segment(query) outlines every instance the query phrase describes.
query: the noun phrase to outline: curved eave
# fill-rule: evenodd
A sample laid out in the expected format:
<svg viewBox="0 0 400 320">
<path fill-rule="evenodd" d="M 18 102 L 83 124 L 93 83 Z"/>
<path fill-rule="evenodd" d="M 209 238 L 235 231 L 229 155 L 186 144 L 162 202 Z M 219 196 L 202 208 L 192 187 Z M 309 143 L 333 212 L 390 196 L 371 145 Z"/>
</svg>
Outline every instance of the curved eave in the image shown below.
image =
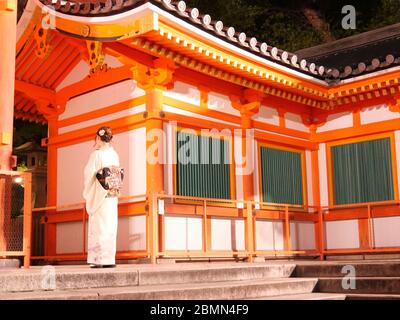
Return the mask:
<svg viewBox="0 0 400 320">
<path fill-rule="evenodd" d="M 316 75 L 301 69 L 292 67 L 289 63 L 275 61 L 271 58 L 246 50 L 239 45 L 228 42 L 225 37 L 218 37 L 213 32 L 208 32 L 169 12 L 160 8 L 152 3 L 148 2 L 128 11 L 109 16 L 95 17 L 91 17 L 77 16 L 63 13 L 49 9 L 39 2 L 38 2 L 41 7 L 50 12 L 56 17 L 56 26 L 59 30 L 71 35 L 86 39 L 95 39 L 103 41 L 114 41 L 136 36 L 154 30 L 158 30 L 158 20 L 175 26 L 181 30 L 230 53 L 257 63 L 274 70 L 300 79 L 304 81 L 324 87 L 329 86 L 326 82 Z M 147 26 L 140 25 L 136 22 L 143 16 L 147 16 L 146 22 Z"/>
</svg>

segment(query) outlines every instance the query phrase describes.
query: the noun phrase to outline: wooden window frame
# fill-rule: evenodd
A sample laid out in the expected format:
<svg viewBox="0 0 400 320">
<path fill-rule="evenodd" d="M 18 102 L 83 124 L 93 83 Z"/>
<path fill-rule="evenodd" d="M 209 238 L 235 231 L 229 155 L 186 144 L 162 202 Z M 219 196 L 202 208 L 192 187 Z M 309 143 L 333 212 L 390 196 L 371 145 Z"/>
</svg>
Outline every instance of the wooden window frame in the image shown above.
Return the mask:
<svg viewBox="0 0 400 320">
<path fill-rule="evenodd" d="M 278 145 L 265 142 L 257 142 L 258 146 L 257 145 L 258 156 L 257 154 L 258 162 L 258 170 L 259 184 L 258 189 L 260 197 L 261 207 L 263 209 L 284 210 L 284 207 L 277 203 L 277 206 L 267 205 L 263 204 L 264 202 L 262 189 L 263 181 L 261 166 L 262 166 L 261 152 L 261 148 L 265 147 L 281 151 L 292 152 L 300 154 L 301 166 L 302 188 L 303 204 L 301 205 L 293 205 L 293 207 L 289 207 L 291 211 L 307 211 L 308 203 L 307 177 L 306 160 L 305 151 L 307 150 L 283 146 Z M 301 206 L 304 208 L 299 208 Z"/>
<path fill-rule="evenodd" d="M 332 147 L 363 142 L 365 142 L 382 139 L 389 138 L 390 140 L 391 159 L 392 165 L 392 173 L 393 185 L 394 201 L 399 201 L 398 189 L 397 168 L 396 152 L 395 137 L 394 132 L 380 134 L 371 135 L 354 138 L 349 138 L 327 143 L 326 146 L 327 170 L 328 190 L 328 194 L 329 206 L 335 206 L 333 173 L 332 154 Z"/>
<path fill-rule="evenodd" d="M 202 134 L 201 130 L 213 130 L 211 129 L 201 129 L 189 126 L 175 126 L 173 132 L 174 139 L 173 148 L 173 190 L 175 195 L 177 195 L 177 160 L 176 156 L 177 146 L 177 133 L 183 130 L 191 130 L 196 132 L 197 137 L 201 136 L 205 136 L 221 140 L 227 140 L 228 144 L 229 151 L 230 157 L 229 171 L 230 183 L 230 199 L 224 199 L 228 201 L 232 200 L 236 200 L 236 178 L 235 174 L 234 151 L 234 147 L 232 134 L 228 136 L 222 134 L 225 138 L 221 137 L 221 134 L 216 134 L 212 132 L 206 135 Z M 203 201 L 190 200 L 177 199 L 174 201 L 178 203 L 197 204 L 203 204 Z M 215 203 L 210 200 L 209 199 L 208 203 L 212 203 L 213 206 L 235 206 L 231 203 L 227 204 L 216 202 Z"/>
</svg>

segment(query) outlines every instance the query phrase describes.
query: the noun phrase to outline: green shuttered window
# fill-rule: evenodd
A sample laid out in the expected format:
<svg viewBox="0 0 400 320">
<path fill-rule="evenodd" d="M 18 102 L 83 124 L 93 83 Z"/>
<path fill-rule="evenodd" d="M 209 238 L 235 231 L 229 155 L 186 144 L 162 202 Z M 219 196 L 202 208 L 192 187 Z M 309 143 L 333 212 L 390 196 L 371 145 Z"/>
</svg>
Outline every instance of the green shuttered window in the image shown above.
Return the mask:
<svg viewBox="0 0 400 320">
<path fill-rule="evenodd" d="M 199 136 L 183 132 L 177 132 L 177 142 L 176 157 L 177 161 L 176 168 L 176 191 L 178 195 L 187 196 L 212 198 L 227 199 L 231 198 L 230 186 L 231 186 L 229 155 L 229 145 L 228 141 L 209 137 Z"/>
<path fill-rule="evenodd" d="M 334 204 L 345 204 L 392 200 L 394 199 L 394 189 L 392 171 L 391 142 L 389 138 L 385 138 L 369 141 L 335 146 L 331 148 L 333 172 L 334 200 Z"/>
<path fill-rule="evenodd" d="M 302 162 L 300 153 L 287 151 L 266 147 L 261 147 L 261 172 L 262 194 L 263 202 L 279 203 L 283 203 L 299 205 L 303 204 Z"/>
</svg>

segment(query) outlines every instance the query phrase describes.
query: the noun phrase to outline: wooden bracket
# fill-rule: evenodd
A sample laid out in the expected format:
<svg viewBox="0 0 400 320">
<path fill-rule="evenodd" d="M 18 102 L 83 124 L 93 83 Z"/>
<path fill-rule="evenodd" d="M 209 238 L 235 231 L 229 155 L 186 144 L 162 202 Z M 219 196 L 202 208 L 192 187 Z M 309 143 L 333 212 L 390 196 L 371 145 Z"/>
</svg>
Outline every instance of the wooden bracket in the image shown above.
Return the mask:
<svg viewBox="0 0 400 320">
<path fill-rule="evenodd" d="M 88 53 L 88 57 L 87 62 L 89 65 L 91 74 L 95 73 L 100 70 L 101 71 L 103 71 L 107 69 L 107 65 L 104 64 L 104 58 L 105 56 L 102 47 L 102 42 L 98 41 L 86 41 Z"/>
<path fill-rule="evenodd" d="M 170 87 L 173 83 L 174 77 L 173 79 L 174 72 L 176 68 L 175 64 L 164 59 L 157 59 L 154 63 L 154 67 L 150 67 L 139 63 L 135 63 L 131 68 L 132 73 L 134 78 L 138 83 L 141 88 L 146 89 L 150 87 L 158 86 L 163 87 Z"/>
<path fill-rule="evenodd" d="M 51 48 L 48 41 L 49 31 L 49 29 L 45 28 L 40 24 L 36 27 L 36 29 L 34 35 L 34 37 L 36 41 L 37 47 L 35 51 L 36 56 L 37 56 L 42 59 L 47 58 L 51 52 Z"/>
<path fill-rule="evenodd" d="M 390 111 L 393 112 L 400 112 L 400 96 L 394 96 L 394 97 L 390 99 L 387 103 L 388 106 Z"/>
</svg>

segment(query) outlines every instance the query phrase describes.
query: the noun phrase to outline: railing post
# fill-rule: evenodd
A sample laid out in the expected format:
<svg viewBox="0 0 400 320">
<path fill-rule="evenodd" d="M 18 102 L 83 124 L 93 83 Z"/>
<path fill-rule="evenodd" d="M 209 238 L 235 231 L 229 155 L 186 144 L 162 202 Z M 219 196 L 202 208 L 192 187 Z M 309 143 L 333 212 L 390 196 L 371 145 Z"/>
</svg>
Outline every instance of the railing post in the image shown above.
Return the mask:
<svg viewBox="0 0 400 320">
<path fill-rule="evenodd" d="M 83 256 L 85 255 L 86 249 L 86 207 L 87 206 L 83 205 L 82 214 L 82 219 L 83 237 L 83 247 L 82 252 L 83 250 Z"/>
<path fill-rule="evenodd" d="M 291 252 L 291 240 L 290 231 L 289 212 L 289 207 L 287 206 L 285 206 L 285 218 L 284 222 L 285 230 L 284 236 L 285 234 L 284 240 L 285 238 L 285 250 L 289 252 L 290 250 Z"/>
<path fill-rule="evenodd" d="M 206 255 L 209 251 L 208 231 L 207 218 L 207 201 L 205 200 L 203 200 L 203 225 L 202 223 L 203 229 L 203 250 Z"/>
<path fill-rule="evenodd" d="M 245 234 L 246 248 L 248 260 L 248 262 L 253 262 L 254 248 L 254 222 L 253 213 L 252 202 L 248 201 L 247 203 L 246 201 L 246 211 L 245 230 Z"/>
<path fill-rule="evenodd" d="M 23 240 L 24 262 L 24 268 L 29 268 L 31 263 L 31 254 L 32 232 L 32 180 L 31 173 L 24 173 L 23 177 L 24 179 L 24 215 L 23 236 Z"/>
<path fill-rule="evenodd" d="M 320 260 L 323 261 L 325 257 L 324 258 L 325 244 L 324 236 L 325 238 L 324 231 L 324 227 L 323 210 L 320 206 L 318 209 L 318 218 L 319 226 L 318 230 L 319 234 L 319 242 Z"/>
<path fill-rule="evenodd" d="M 151 263 L 156 265 L 158 253 L 158 207 L 157 203 L 158 199 L 158 194 L 149 194 L 149 204 L 148 217 L 149 221 L 148 226 L 148 233 L 149 247 Z"/>
<path fill-rule="evenodd" d="M 368 204 L 367 209 L 367 217 L 369 234 L 368 238 L 369 242 L 369 248 L 372 249 L 375 247 L 374 240 L 373 226 L 373 222 L 371 214 L 371 206 L 372 205 Z"/>
</svg>

